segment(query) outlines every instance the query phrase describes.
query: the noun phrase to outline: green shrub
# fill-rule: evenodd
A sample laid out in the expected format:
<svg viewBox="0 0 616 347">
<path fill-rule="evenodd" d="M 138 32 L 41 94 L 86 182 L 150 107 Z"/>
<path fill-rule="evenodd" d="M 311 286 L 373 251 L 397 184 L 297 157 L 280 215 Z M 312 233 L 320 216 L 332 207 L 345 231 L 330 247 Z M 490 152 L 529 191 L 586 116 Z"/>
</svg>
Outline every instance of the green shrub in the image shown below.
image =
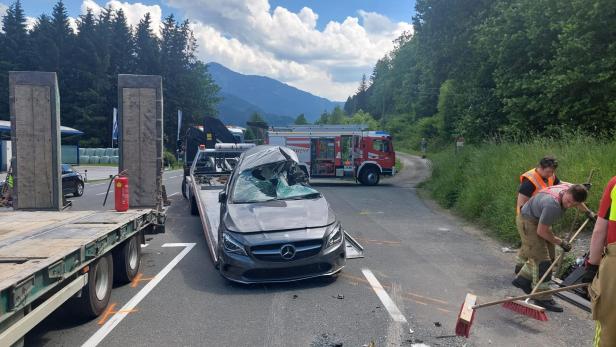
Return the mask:
<svg viewBox="0 0 616 347">
<path fill-rule="evenodd" d="M 173 167 L 176 165 L 177 161 L 177 160 L 174 154 L 171 152 L 167 150 L 165 150 L 163 154 L 164 167 L 165 166 L 169 166 Z"/>
<path fill-rule="evenodd" d="M 539 159 L 545 155 L 555 155 L 560 163 L 557 174 L 561 180 L 574 183 L 585 183 L 591 169 L 595 169 L 592 181 L 593 185 L 587 204 L 592 209 L 596 211 L 603 188 L 610 178 L 616 174 L 616 141 L 602 141 L 579 135 L 570 134 L 558 140 L 541 138 L 524 143 L 507 142 L 503 143 L 488 143 L 477 146 L 467 146 L 461 151 L 457 153 L 450 149 L 441 151 L 430 155 L 433 167 L 433 176 L 424 185 L 438 203 L 447 208 L 452 208 L 465 218 L 487 227 L 493 235 L 502 240 L 513 243 L 519 240 L 515 224 L 515 206 L 520 174 L 535 166 Z M 567 216 L 558 224 L 554 226 L 556 232 L 569 231 L 576 211 L 568 211 Z M 584 218 L 579 216 L 576 223 L 581 223 Z"/>
</svg>

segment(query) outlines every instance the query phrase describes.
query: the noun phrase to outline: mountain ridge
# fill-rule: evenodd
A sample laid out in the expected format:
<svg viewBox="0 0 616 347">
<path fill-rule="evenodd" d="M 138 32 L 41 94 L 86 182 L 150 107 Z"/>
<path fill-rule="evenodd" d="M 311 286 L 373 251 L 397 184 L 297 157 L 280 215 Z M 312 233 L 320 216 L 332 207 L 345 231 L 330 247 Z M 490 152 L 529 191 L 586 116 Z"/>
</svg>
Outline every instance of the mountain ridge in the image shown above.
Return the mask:
<svg viewBox="0 0 616 347">
<path fill-rule="evenodd" d="M 247 119 L 246 114 L 250 109 L 250 114 L 257 112 L 263 116 L 269 122 L 275 125 L 287 125 L 282 123 L 292 122 L 299 114 L 303 113 L 309 121 L 313 122 L 319 118 L 321 113 L 325 111 L 329 112 L 337 106 L 342 106 L 343 102 L 335 102 L 315 95 L 266 76 L 241 74 L 230 69 L 221 64 L 214 62 L 207 63 L 208 70 L 215 82 L 221 89 L 221 96 L 228 99 L 221 102 L 218 109 L 220 118 L 226 122 L 230 121 L 239 122 L 245 118 Z"/>
</svg>

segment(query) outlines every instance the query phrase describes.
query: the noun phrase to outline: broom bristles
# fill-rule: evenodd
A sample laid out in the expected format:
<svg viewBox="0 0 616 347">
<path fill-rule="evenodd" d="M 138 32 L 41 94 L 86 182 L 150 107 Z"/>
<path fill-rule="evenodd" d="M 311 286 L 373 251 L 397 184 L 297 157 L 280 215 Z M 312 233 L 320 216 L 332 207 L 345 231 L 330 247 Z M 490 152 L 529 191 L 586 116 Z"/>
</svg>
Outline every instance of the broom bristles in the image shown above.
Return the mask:
<svg viewBox="0 0 616 347">
<path fill-rule="evenodd" d="M 506 302 L 502 304 L 502 308 L 503 307 L 515 312 L 537 320 L 542 321 L 548 321 L 548 317 L 545 312 L 544 308 L 540 306 L 527 303 L 523 301 L 513 301 L 511 302 Z"/>
<path fill-rule="evenodd" d="M 472 307 L 475 302 L 476 298 L 474 296 L 466 299 L 471 299 L 472 301 L 465 300 L 461 307 L 456 324 L 455 329 L 456 336 L 462 336 L 468 338 L 470 334 L 470 330 L 474 320 L 475 316 L 475 311 Z M 470 314 L 470 319 L 462 317 L 462 313 L 465 309 L 470 310 L 471 316 Z"/>
</svg>

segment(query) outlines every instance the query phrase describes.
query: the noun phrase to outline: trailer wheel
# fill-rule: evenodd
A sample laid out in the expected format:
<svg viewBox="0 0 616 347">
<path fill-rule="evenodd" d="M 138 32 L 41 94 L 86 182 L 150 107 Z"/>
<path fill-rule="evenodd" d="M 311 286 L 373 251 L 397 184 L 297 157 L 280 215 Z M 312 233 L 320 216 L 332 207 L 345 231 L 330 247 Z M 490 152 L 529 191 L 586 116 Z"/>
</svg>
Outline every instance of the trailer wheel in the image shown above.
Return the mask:
<svg viewBox="0 0 616 347">
<path fill-rule="evenodd" d="M 113 250 L 114 266 L 114 282 L 120 284 L 124 284 L 132 281 L 137 274 L 139 269 L 141 257 L 141 248 L 138 235 L 134 235 Z"/>
<path fill-rule="evenodd" d="M 380 180 L 380 176 L 378 171 L 375 167 L 371 166 L 366 166 L 361 172 L 360 177 L 360 181 L 363 185 L 372 186 L 376 185 L 378 184 Z"/>
<path fill-rule="evenodd" d="M 195 216 L 199 214 L 199 212 L 196 200 L 194 196 L 190 199 L 190 211 L 191 215 L 195 215 Z"/>
<path fill-rule="evenodd" d="M 187 185 L 186 182 L 186 176 L 183 176 L 183 179 L 181 185 L 182 196 L 186 199 L 188 199 L 188 196 L 186 190 Z"/>
<path fill-rule="evenodd" d="M 108 253 L 89 265 L 88 284 L 82 290 L 81 297 L 75 298 L 72 304 L 76 313 L 85 318 L 91 319 L 100 315 L 106 308 L 109 302 L 111 292 L 113 283 L 113 259 L 110 253 Z"/>
</svg>

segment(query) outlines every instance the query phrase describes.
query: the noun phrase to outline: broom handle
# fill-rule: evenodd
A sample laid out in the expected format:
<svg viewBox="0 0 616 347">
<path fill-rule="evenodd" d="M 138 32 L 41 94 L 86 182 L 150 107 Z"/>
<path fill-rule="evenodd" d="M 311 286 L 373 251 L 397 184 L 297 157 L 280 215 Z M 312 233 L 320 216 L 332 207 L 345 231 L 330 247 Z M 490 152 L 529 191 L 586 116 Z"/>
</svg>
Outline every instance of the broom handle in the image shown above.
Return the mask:
<svg viewBox="0 0 616 347">
<path fill-rule="evenodd" d="M 564 253 L 561 253 L 551 264 L 549 268 L 546 270 L 541 278 L 537 283 L 533 289 L 531 293 L 531 294 L 535 294 L 536 293 L 538 289 L 540 284 L 545 280 L 548 275 L 562 257 Z M 576 239 L 579 234 L 584 228 L 589 221 L 591 219 L 586 219 L 586 220 L 580 227 L 572 237 L 570 238 L 569 243 L 571 243 Z"/>
<path fill-rule="evenodd" d="M 471 308 L 476 309 L 491 306 L 503 303 L 521 300 L 538 296 L 546 294 L 551 294 L 569 290 L 584 287 L 589 285 L 591 283 L 581 283 L 573 285 L 544 291 L 539 293 L 523 295 L 524 296 L 513 297 L 499 300 L 486 303 L 475 305 Z"/>
</svg>

